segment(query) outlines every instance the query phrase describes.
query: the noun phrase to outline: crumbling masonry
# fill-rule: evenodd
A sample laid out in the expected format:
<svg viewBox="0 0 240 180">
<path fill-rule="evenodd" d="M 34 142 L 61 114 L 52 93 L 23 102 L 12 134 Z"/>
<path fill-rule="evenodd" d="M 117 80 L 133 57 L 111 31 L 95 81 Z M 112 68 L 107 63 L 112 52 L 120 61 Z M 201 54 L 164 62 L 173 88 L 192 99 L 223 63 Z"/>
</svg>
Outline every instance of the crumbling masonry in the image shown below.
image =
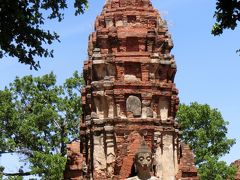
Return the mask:
<svg viewBox="0 0 240 180">
<path fill-rule="evenodd" d="M 188 180 L 198 180 L 197 171 L 194 165 L 193 155 L 188 146 L 181 144 L 179 140 L 179 126 L 175 118 L 179 103 L 178 92 L 174 83 L 174 79 L 176 71 L 176 66 L 174 58 L 170 53 L 173 46 L 172 40 L 167 28 L 166 22 L 161 18 L 157 10 L 153 8 L 152 3 L 148 0 L 108 0 L 106 3 L 100 16 L 96 17 L 95 30 L 89 37 L 89 45 L 88 49 L 89 59 L 84 62 L 84 69 L 83 73 L 86 84 L 82 91 L 82 106 L 83 112 L 80 129 L 80 141 L 72 144 L 68 146 L 69 158 L 65 173 L 65 179 L 92 179 L 96 180 L 113 179 L 124 179 L 136 175 L 133 164 L 134 160 L 134 156 L 143 139 L 151 149 L 153 154 L 153 175 L 163 180 L 173 180 L 177 179 Z"/>
</svg>

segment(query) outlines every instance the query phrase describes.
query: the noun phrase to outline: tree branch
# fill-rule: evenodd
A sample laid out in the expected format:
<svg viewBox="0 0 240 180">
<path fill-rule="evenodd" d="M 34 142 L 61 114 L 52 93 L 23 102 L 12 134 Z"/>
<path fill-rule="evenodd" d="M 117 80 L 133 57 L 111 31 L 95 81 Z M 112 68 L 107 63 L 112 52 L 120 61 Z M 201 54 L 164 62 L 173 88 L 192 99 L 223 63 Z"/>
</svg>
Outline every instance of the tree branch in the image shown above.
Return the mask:
<svg viewBox="0 0 240 180">
<path fill-rule="evenodd" d="M 1 173 L 5 176 L 27 176 L 32 175 L 31 172 L 20 172 L 16 173 Z"/>
<path fill-rule="evenodd" d="M 0 154 L 8 154 L 12 153 L 23 154 L 28 156 L 32 156 L 34 154 L 29 150 L 10 150 L 6 151 L 0 151 Z"/>
</svg>

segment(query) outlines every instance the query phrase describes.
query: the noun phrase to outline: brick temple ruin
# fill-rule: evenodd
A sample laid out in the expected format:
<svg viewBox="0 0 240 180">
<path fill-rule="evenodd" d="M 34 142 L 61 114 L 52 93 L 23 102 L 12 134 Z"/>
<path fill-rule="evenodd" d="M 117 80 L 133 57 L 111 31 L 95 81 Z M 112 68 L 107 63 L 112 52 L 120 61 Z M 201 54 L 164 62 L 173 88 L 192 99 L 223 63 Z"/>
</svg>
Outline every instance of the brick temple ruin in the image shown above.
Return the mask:
<svg viewBox="0 0 240 180">
<path fill-rule="evenodd" d="M 231 164 L 231 165 L 236 167 L 237 168 L 236 177 L 235 175 L 235 180 L 240 180 L 240 159 L 238 160 L 237 160 L 232 163 Z"/>
<path fill-rule="evenodd" d="M 107 0 L 103 9 L 101 15 L 96 18 L 95 25 L 95 31 L 89 37 L 89 44 L 88 51 L 89 59 L 84 62 L 84 68 L 83 73 L 86 85 L 82 90 L 82 107 L 83 111 L 80 128 L 80 138 L 79 142 L 74 142 L 68 146 L 68 162 L 65 173 L 65 179 L 70 179 L 74 180 L 87 179 L 102 180 L 109 179 L 125 179 L 134 175 L 134 156 L 142 141 L 144 140 L 153 153 L 153 160 L 152 175 L 162 180 L 173 180 L 177 179 L 186 180 L 198 180 L 197 170 L 194 164 L 194 157 L 189 147 L 181 143 L 179 139 L 179 126 L 175 119 L 176 114 L 179 102 L 178 91 L 174 83 L 174 79 L 176 72 L 176 64 L 173 56 L 170 52 L 173 47 L 173 43 L 165 21 L 161 17 L 157 10 L 153 8 L 150 0 Z"/>
</svg>

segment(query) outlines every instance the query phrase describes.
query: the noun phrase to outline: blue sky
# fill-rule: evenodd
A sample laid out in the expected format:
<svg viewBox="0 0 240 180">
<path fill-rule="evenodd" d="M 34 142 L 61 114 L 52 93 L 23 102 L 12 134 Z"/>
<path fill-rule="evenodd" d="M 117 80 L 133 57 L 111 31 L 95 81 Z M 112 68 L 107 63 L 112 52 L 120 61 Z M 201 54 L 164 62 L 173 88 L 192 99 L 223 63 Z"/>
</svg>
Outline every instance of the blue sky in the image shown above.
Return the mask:
<svg viewBox="0 0 240 180">
<path fill-rule="evenodd" d="M 177 63 L 178 69 L 176 76 L 176 84 L 179 90 L 179 95 L 181 103 L 189 103 L 195 101 L 208 104 L 212 107 L 219 109 L 225 120 L 229 121 L 228 132 L 228 137 L 232 138 L 236 138 L 237 142 L 231 150 L 229 155 L 226 155 L 223 159 L 229 163 L 240 158 L 240 139 L 238 118 L 240 117 L 240 92 L 239 94 L 240 85 L 239 81 L 240 77 L 240 57 L 235 52 L 240 46 L 238 39 L 240 32 L 237 28 L 235 31 L 225 31 L 223 35 L 219 37 L 215 37 L 211 35 L 211 28 L 214 22 L 213 16 L 215 8 L 215 1 L 203 0 L 198 1 L 188 0 L 152 0 L 154 7 L 159 10 L 163 18 L 167 20 L 174 44 L 173 54 Z M 65 11 L 66 14 L 65 19 L 62 23 L 52 22 L 47 22 L 46 27 L 59 33 L 61 37 L 61 43 L 54 43 L 52 47 L 55 51 L 55 57 L 52 59 L 39 59 L 42 67 L 39 71 L 31 71 L 28 66 L 20 64 L 15 60 L 11 58 L 5 58 L 0 60 L 0 89 L 12 82 L 16 76 L 23 76 L 31 74 L 36 76 L 45 74 L 52 71 L 56 74 L 59 83 L 63 82 L 67 77 L 70 77 L 75 70 L 82 71 L 83 61 L 87 59 L 87 50 L 88 36 L 93 30 L 93 26 L 95 18 L 101 11 L 105 0 L 90 0 L 89 4 L 89 8 L 84 15 L 74 17 L 72 7 L 73 3 L 69 4 L 70 8 Z M 0 163 L 6 160 L 0 157 Z"/>
</svg>

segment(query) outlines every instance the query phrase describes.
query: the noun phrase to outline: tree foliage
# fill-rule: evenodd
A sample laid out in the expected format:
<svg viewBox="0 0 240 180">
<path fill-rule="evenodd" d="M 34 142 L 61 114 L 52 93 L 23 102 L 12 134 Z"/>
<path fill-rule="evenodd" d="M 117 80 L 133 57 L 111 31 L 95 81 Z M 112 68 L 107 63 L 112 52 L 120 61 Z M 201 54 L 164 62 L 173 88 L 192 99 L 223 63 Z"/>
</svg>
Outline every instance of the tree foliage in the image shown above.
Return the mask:
<svg viewBox="0 0 240 180">
<path fill-rule="evenodd" d="M 235 166 L 229 166 L 223 161 L 219 161 L 218 158 L 214 157 L 207 157 L 206 155 L 205 160 L 206 161 L 202 164 L 201 165 L 198 171 L 200 175 L 201 179 L 206 180 L 210 180 L 208 179 L 215 180 L 235 180 L 235 177 L 237 169 Z"/>
<path fill-rule="evenodd" d="M 66 144 L 73 139 L 78 137 L 79 131 L 79 119 L 81 112 L 80 90 L 83 82 L 82 78 L 76 71 L 71 78 L 67 79 L 63 85 L 56 85 L 56 76 L 52 73 L 39 77 L 26 76 L 22 78 L 17 77 L 13 83 L 0 92 L 0 153 L 17 153 L 24 156 L 30 164 L 30 172 L 21 172 L 16 175 L 25 175 L 36 174 L 42 177 L 42 179 L 61 179 L 66 159 L 64 156 L 66 155 Z M 12 175 L 4 171 L 4 175 Z"/>
<path fill-rule="evenodd" d="M 217 35 L 218 35 L 222 34 L 224 29 L 230 29 L 234 30 L 237 26 L 238 21 L 240 21 L 240 1 L 238 0 L 217 0 L 216 3 L 216 9 L 214 17 L 216 18 L 216 22 L 213 27 L 212 32 L 212 34 Z"/>
<path fill-rule="evenodd" d="M 202 179 L 214 179 L 218 180 L 222 178 L 224 180 L 227 174 L 230 178 L 236 173 L 236 169 L 232 166 L 228 166 L 225 162 L 219 161 L 219 158 L 228 153 L 229 153 L 231 147 L 235 144 L 235 140 L 227 138 L 227 128 L 228 122 L 224 120 L 221 114 L 217 109 L 213 109 L 207 104 L 202 105 L 195 102 L 188 105 L 182 104 L 179 108 L 177 115 L 178 120 L 181 125 L 182 133 L 182 139 L 185 143 L 189 144 L 195 155 L 195 163 L 199 168 L 199 172 Z M 205 178 L 207 177 L 213 177 L 211 178 Z"/>
<path fill-rule="evenodd" d="M 53 57 L 53 50 L 47 49 L 46 45 L 52 44 L 55 39 L 59 41 L 59 37 L 56 32 L 51 32 L 43 27 L 47 19 L 57 19 L 59 22 L 63 20 L 64 15 L 63 11 L 67 8 L 67 0 L 0 0 L 0 48 L 0 57 L 1 59 L 4 55 L 8 55 L 17 58 L 19 62 L 24 63 L 29 65 L 37 70 L 40 66 L 39 61 L 34 60 L 35 57 Z M 74 6 L 76 10 L 75 15 L 82 14 L 87 6 L 87 0 L 74 0 Z"/>
</svg>

